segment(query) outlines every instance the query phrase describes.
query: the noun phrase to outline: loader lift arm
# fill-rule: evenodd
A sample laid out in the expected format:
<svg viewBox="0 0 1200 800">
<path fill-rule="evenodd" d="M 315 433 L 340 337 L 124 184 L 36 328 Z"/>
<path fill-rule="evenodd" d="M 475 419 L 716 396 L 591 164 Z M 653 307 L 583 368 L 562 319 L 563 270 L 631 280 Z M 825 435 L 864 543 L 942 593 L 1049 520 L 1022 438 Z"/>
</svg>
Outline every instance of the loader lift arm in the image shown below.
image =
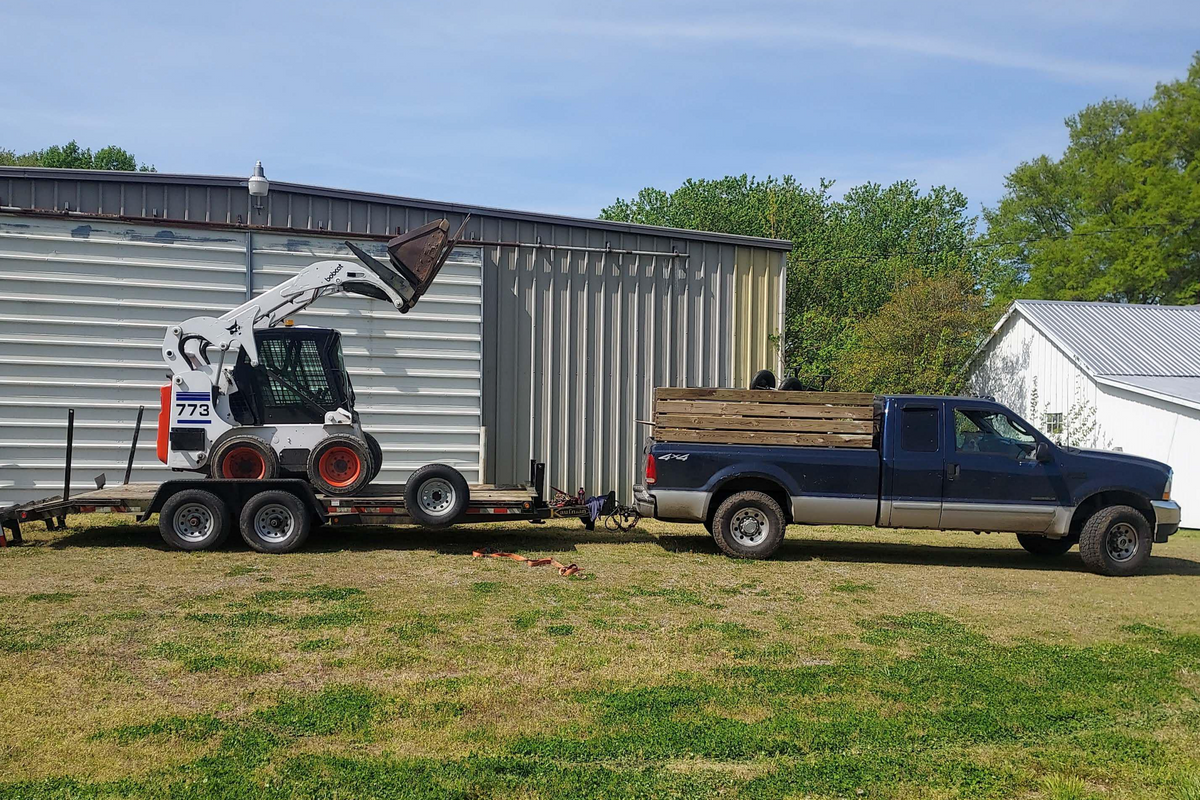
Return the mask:
<svg viewBox="0 0 1200 800">
<path fill-rule="evenodd" d="M 363 264 L 350 260 L 329 260 L 316 262 L 274 288 L 217 317 L 197 316 L 167 330 L 162 347 L 162 355 L 173 376 L 201 372 L 219 392 L 229 385 L 223 377 L 228 366 L 231 370 L 241 350 L 252 365 L 258 366 L 259 360 L 254 331 L 274 327 L 324 297 L 342 293 L 359 295 L 389 302 L 403 314 L 413 307 L 451 253 L 466 223 L 450 238 L 447 220 L 440 220 L 392 239 L 387 245 L 390 265 L 380 262 L 351 243 L 345 243 Z"/>
</svg>

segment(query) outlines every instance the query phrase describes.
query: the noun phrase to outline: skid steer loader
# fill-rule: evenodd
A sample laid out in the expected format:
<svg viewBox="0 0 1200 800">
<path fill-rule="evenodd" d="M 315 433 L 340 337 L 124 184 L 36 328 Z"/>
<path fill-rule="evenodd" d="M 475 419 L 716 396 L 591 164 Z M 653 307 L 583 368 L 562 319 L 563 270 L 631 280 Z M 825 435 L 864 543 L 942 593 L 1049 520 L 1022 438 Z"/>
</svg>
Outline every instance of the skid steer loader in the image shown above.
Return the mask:
<svg viewBox="0 0 1200 800">
<path fill-rule="evenodd" d="M 161 388 L 157 446 L 158 458 L 173 469 L 205 472 L 216 478 L 267 479 L 287 474 L 303 474 L 322 493 L 351 496 L 372 481 L 382 465 L 382 452 L 375 438 L 363 430 L 354 403 L 354 391 L 343 359 L 340 333 L 334 329 L 292 326 L 290 317 L 322 297 L 343 293 L 387 301 L 404 314 L 413 307 L 429 287 L 457 243 L 466 223 L 451 237 L 447 220 L 440 220 L 395 237 L 386 244 L 390 264 L 383 263 L 346 241 L 359 262 L 341 259 L 316 262 L 288 280 L 219 317 L 197 316 L 167 330 L 161 352 L 171 372 L 171 382 Z"/>
</svg>

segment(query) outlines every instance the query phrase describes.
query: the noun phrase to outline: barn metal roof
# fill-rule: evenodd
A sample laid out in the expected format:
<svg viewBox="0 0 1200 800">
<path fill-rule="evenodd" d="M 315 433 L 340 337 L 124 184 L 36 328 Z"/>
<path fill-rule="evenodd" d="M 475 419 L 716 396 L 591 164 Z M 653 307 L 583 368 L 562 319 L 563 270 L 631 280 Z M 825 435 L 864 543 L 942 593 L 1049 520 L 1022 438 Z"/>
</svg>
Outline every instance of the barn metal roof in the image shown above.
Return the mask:
<svg viewBox="0 0 1200 800">
<path fill-rule="evenodd" d="M 1017 300 L 993 329 L 993 338 L 1014 313 L 1019 313 L 1085 371 L 1102 383 L 1148 395 L 1196 406 L 1200 403 L 1200 306 L 1173 306 L 1115 303 L 1042 300 Z"/>
<path fill-rule="evenodd" d="M 1031 323 L 1055 340 L 1093 374 L 1166 377 L 1200 377 L 1200 307 L 1122 304 L 1117 303 L 1033 300 L 1017 300 L 1014 305 Z"/>
</svg>

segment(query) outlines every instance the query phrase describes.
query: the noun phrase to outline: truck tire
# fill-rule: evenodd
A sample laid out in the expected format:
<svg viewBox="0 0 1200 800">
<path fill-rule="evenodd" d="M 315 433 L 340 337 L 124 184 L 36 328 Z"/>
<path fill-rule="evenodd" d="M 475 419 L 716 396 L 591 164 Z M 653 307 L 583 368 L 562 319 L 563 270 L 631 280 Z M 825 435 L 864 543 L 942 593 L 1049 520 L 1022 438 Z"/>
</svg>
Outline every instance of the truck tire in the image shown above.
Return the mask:
<svg viewBox="0 0 1200 800">
<path fill-rule="evenodd" d="M 753 491 L 743 491 L 726 498 L 719 506 L 713 518 L 713 538 L 720 549 L 727 555 L 742 558 L 764 559 L 770 557 L 782 543 L 786 524 L 782 509 L 774 499 L 764 493 Z"/>
<path fill-rule="evenodd" d="M 357 437 L 340 434 L 325 438 L 310 452 L 307 468 L 308 479 L 317 490 L 327 494 L 341 496 L 353 495 L 369 484 L 373 476 L 374 465 L 368 445 Z"/>
<path fill-rule="evenodd" d="M 381 446 L 377 438 L 371 434 L 364 431 L 364 437 L 372 459 L 372 468 L 370 481 L 373 482 L 378 476 L 383 464 L 383 454 Z"/>
<path fill-rule="evenodd" d="M 170 547 L 188 551 L 211 549 L 220 546 L 228 538 L 231 528 L 231 516 L 227 504 L 214 493 L 198 489 L 188 489 L 172 495 L 164 504 L 159 513 L 159 527 L 162 538 Z"/>
<path fill-rule="evenodd" d="M 1145 517 L 1134 508 L 1122 504 L 1099 509 L 1086 522 L 1080 535 L 1079 543 L 1081 556 L 1089 569 L 1100 574 L 1114 576 L 1130 576 L 1142 570 L 1151 555 L 1152 537 L 1150 526 Z"/>
<path fill-rule="evenodd" d="M 280 468 L 278 455 L 269 444 L 257 436 L 246 434 L 230 436 L 218 442 L 211 452 L 210 473 L 214 479 L 241 479 L 252 480 L 276 478 Z"/>
<path fill-rule="evenodd" d="M 415 522 L 425 527 L 437 529 L 447 527 L 457 521 L 466 511 L 469 501 L 469 486 L 461 473 L 452 467 L 442 464 L 429 464 L 417 469 L 406 482 L 404 494 L 406 510 Z"/>
<path fill-rule="evenodd" d="M 244 506 L 239 517 L 239 527 L 242 537 L 251 548 L 261 553 L 287 553 L 298 549 L 306 540 L 311 530 L 312 514 L 301 499 L 290 492 L 281 490 L 269 490 L 255 494 Z"/>
<path fill-rule="evenodd" d="M 1040 557 L 1053 557 L 1060 556 L 1068 552 L 1077 540 L 1071 536 L 1055 539 L 1038 534 L 1016 533 L 1017 540 L 1024 549 L 1033 555 Z"/>
</svg>

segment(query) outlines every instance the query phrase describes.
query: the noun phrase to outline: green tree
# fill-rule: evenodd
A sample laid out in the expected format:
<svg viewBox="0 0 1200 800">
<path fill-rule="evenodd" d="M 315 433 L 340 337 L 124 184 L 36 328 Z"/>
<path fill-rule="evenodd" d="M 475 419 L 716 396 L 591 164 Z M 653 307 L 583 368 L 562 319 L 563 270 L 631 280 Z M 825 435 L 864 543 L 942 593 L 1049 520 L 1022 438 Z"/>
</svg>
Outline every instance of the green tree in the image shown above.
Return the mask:
<svg viewBox="0 0 1200 800">
<path fill-rule="evenodd" d="M 1152 99 L 1140 107 L 1124 100 L 1107 100 L 1091 105 L 1066 120 L 1070 143 L 1058 159 L 1043 155 L 1016 168 L 1006 179 L 1006 192 L 996 208 L 984 211 L 988 227 L 987 242 L 994 246 L 995 261 L 983 277 L 991 295 L 1001 304 L 1015 297 L 1184 304 L 1200 301 L 1200 53 L 1196 55 L 1185 79 L 1159 85 Z"/>
<path fill-rule="evenodd" d="M 19 154 L 12 150 L 0 148 L 0 166 L 33 166 L 78 169 L 141 171 L 156 172 L 154 165 L 139 164 L 134 155 L 119 147 L 112 144 L 93 153 L 89 148 L 82 148 L 74 139 L 64 145 L 54 145 L 42 150 L 37 150 Z"/>
<path fill-rule="evenodd" d="M 790 239 L 794 246 L 789 258 L 784 347 L 786 365 L 804 375 L 833 375 L 846 349 L 855 346 L 854 326 L 877 313 L 912 275 L 962 274 L 967 291 L 972 291 L 982 270 L 979 251 L 973 247 L 976 219 L 967 214 L 967 198 L 957 191 L 940 186 L 922 194 L 911 180 L 885 187 L 875 183 L 854 187 L 837 201 L 831 195 L 832 184 L 823 180 L 817 188 L 805 188 L 790 176 L 760 180 L 745 175 L 714 180 L 689 180 L 672 193 L 648 187 L 631 200 L 619 200 L 601 211 L 601 218 L 675 227 Z"/>
<path fill-rule="evenodd" d="M 964 365 L 986 333 L 992 316 L 968 275 L 962 272 L 946 272 L 931 276 L 914 270 L 901 278 L 901 284 L 877 312 L 856 322 L 851 331 L 849 345 L 841 350 L 835 361 L 833 385 L 836 389 L 888 393 L 955 394 L 962 390 L 965 380 Z"/>
</svg>

